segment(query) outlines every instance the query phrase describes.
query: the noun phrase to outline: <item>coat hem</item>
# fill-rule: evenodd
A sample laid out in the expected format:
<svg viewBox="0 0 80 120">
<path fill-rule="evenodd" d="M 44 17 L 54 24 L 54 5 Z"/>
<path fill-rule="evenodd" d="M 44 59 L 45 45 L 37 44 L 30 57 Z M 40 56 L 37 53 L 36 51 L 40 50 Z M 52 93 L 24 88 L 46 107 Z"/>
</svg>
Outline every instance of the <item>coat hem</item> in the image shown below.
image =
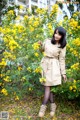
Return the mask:
<svg viewBox="0 0 80 120">
<path fill-rule="evenodd" d="M 46 84 L 44 83 L 41 85 L 46 86 L 54 86 L 61 85 L 63 83 L 53 84 Z"/>
</svg>

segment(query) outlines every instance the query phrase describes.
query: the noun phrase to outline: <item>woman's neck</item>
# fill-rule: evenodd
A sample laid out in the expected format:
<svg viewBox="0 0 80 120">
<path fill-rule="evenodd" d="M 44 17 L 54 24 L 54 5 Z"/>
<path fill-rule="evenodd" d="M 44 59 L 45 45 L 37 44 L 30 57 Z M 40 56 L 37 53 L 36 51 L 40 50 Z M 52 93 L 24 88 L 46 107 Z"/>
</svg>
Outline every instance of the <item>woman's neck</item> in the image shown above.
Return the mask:
<svg viewBox="0 0 80 120">
<path fill-rule="evenodd" d="M 59 43 L 60 42 L 56 42 L 57 46 Z"/>
</svg>

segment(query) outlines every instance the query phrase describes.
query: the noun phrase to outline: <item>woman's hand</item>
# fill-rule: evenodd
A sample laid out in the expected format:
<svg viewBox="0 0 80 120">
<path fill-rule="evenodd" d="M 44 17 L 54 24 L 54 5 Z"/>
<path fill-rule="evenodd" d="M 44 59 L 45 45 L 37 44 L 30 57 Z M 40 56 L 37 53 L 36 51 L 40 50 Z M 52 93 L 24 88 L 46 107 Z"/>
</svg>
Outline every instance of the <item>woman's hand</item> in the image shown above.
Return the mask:
<svg viewBox="0 0 80 120">
<path fill-rule="evenodd" d="M 65 83 L 67 80 L 67 78 L 65 74 L 63 75 L 62 76 L 64 80 Z"/>
<path fill-rule="evenodd" d="M 38 44 L 42 45 L 42 41 L 38 41 Z"/>
</svg>

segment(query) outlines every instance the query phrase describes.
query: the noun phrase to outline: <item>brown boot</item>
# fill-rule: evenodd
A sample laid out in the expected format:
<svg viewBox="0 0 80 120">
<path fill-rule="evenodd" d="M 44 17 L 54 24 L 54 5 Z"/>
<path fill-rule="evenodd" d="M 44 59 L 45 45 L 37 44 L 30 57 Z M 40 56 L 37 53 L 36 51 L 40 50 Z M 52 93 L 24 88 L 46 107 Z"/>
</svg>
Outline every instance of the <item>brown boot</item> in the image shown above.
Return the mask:
<svg viewBox="0 0 80 120">
<path fill-rule="evenodd" d="M 43 117 L 45 113 L 47 106 L 42 104 L 40 108 L 39 115 L 37 116 L 42 117 Z"/>
<path fill-rule="evenodd" d="M 51 107 L 50 105 L 51 109 L 50 116 L 53 117 L 55 113 L 56 108 L 56 104 L 55 103 L 51 103 Z"/>
</svg>

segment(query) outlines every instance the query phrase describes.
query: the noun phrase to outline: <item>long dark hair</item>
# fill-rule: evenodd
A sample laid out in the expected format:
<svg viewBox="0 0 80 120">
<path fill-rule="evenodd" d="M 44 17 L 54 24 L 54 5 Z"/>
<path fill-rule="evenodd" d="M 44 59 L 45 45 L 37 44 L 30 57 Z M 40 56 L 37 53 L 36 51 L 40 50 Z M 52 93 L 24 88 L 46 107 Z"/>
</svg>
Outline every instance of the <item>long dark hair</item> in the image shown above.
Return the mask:
<svg viewBox="0 0 80 120">
<path fill-rule="evenodd" d="M 58 31 L 58 33 L 62 36 L 60 42 L 59 40 L 60 46 L 60 48 L 64 48 L 66 45 L 67 44 L 66 39 L 66 30 L 62 27 L 57 27 L 55 30 L 52 38 L 51 41 L 52 44 L 56 44 L 56 42 L 54 36 L 56 32 L 57 29 Z"/>
</svg>

